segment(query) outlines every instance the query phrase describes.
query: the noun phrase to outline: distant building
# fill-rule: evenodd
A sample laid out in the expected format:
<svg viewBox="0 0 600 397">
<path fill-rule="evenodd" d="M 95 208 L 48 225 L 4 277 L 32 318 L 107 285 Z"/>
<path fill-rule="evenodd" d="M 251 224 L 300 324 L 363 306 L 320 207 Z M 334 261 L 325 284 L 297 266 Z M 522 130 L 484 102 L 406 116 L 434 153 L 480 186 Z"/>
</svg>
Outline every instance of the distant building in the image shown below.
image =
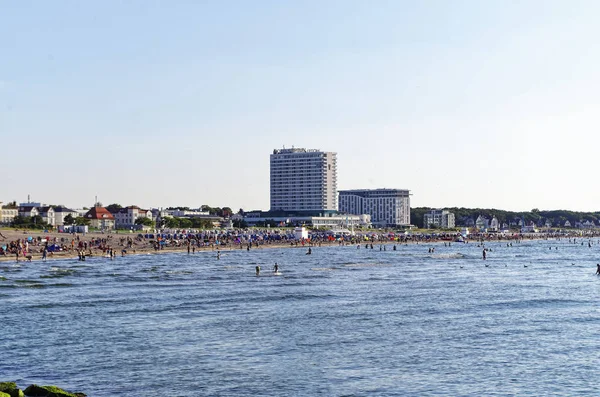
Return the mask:
<svg viewBox="0 0 600 397">
<path fill-rule="evenodd" d="M 522 226 L 521 229 L 521 233 L 535 233 L 537 232 L 537 228 L 536 230 L 535 226 L 534 222 L 530 222 L 529 225 Z"/>
<path fill-rule="evenodd" d="M 62 206 L 58 206 L 54 208 L 55 224 L 55 226 L 63 226 L 64 224 L 64 220 L 67 215 L 71 215 L 74 219 L 80 215 L 75 211 L 70 209 Z"/>
<path fill-rule="evenodd" d="M 37 207 L 42 207 L 42 204 L 39 202 L 29 202 L 29 201 L 26 203 L 19 203 L 19 207 L 34 207 L 39 208 Z"/>
<path fill-rule="evenodd" d="M 498 220 L 494 215 L 489 224 L 488 230 L 494 232 L 495 232 L 499 231 L 500 227 L 500 224 Z"/>
<path fill-rule="evenodd" d="M 338 211 L 337 181 L 337 154 L 333 152 L 324 152 L 315 149 L 294 148 L 290 149 L 275 149 L 270 156 L 270 211 L 317 212 Z"/>
<path fill-rule="evenodd" d="M 379 226 L 406 226 L 410 225 L 410 191 L 403 189 L 359 189 L 357 190 L 344 190 L 339 192 L 339 207 L 341 212 L 358 215 L 361 214 L 366 214 L 370 215 L 372 224 Z"/>
<path fill-rule="evenodd" d="M 580 228 L 585 229 L 592 229 L 596 227 L 595 223 L 593 221 L 587 220 L 585 222 L 581 223 L 581 224 Z"/>
<path fill-rule="evenodd" d="M 569 220 L 566 220 L 564 224 L 564 227 L 569 228 L 571 227 L 571 224 Z"/>
<path fill-rule="evenodd" d="M 446 210 L 436 209 L 424 214 L 424 228 L 430 228 L 434 226 L 445 228 L 455 228 L 455 215 L 451 212 Z"/>
<path fill-rule="evenodd" d="M 16 216 L 18 216 L 18 208 L 14 206 L 9 205 L 3 206 L 1 202 L 0 203 L 0 224 L 5 225 L 10 225 L 13 221 Z"/>
<path fill-rule="evenodd" d="M 481 215 L 479 215 L 476 220 L 475 223 L 475 227 L 479 230 L 487 230 L 489 227 L 489 220 L 485 217 Z"/>
<path fill-rule="evenodd" d="M 53 207 L 49 206 L 42 206 L 37 208 L 39 214 L 42 218 L 43 222 L 46 223 L 51 226 L 56 226 L 55 216 L 55 212 Z"/>
<path fill-rule="evenodd" d="M 114 216 L 115 224 L 115 228 L 130 228 L 136 225 L 136 221 L 140 218 L 147 218 L 153 220 L 152 212 L 149 210 L 145 210 L 140 208 L 136 206 L 127 206 L 129 207 L 122 208 L 111 214 Z"/>
<path fill-rule="evenodd" d="M 20 205 L 18 209 L 18 215 L 25 218 L 38 216 L 39 214 L 38 207 L 34 206 L 26 205 Z"/>
<path fill-rule="evenodd" d="M 90 226 L 102 230 L 111 230 L 115 228 L 115 218 L 106 208 L 97 206 L 87 211 L 83 218 L 90 220 Z"/>
<path fill-rule="evenodd" d="M 43 206 L 21 205 L 18 209 L 18 215 L 26 218 L 40 216 L 42 217 L 43 222 L 55 227 L 55 216 L 54 209 L 50 206 Z"/>
<path fill-rule="evenodd" d="M 211 214 L 207 211 L 193 210 L 181 210 L 178 209 L 174 210 L 165 210 L 167 216 L 176 217 L 196 217 L 207 216 Z"/>
<path fill-rule="evenodd" d="M 343 228 L 362 227 L 371 227 L 371 216 L 366 214 L 361 215 L 331 214 L 317 216 L 309 215 L 281 215 L 277 213 L 258 211 L 250 211 L 245 214 L 244 219 L 248 225 L 253 226 L 267 221 L 276 223 L 281 226 L 300 225 L 311 225 L 315 227 L 339 227 Z"/>
</svg>

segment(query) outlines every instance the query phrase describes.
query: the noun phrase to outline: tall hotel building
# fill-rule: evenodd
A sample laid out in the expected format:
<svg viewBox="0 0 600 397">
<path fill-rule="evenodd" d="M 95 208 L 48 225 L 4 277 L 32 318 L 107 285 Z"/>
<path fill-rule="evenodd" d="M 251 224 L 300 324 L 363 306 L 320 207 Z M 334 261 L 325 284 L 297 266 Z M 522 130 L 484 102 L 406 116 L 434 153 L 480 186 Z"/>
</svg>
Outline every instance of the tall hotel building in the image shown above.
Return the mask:
<svg viewBox="0 0 600 397">
<path fill-rule="evenodd" d="M 336 153 L 311 149 L 293 148 L 291 149 L 275 149 L 270 156 L 270 211 L 305 212 L 322 213 L 338 211 L 337 176 L 337 166 Z"/>
<path fill-rule="evenodd" d="M 376 189 L 372 190 L 364 189 L 359 190 L 345 190 L 339 192 L 339 207 L 341 212 L 352 214 L 370 214 L 372 223 L 381 226 L 401 226 L 410 224 L 410 191 L 398 189 Z"/>
</svg>

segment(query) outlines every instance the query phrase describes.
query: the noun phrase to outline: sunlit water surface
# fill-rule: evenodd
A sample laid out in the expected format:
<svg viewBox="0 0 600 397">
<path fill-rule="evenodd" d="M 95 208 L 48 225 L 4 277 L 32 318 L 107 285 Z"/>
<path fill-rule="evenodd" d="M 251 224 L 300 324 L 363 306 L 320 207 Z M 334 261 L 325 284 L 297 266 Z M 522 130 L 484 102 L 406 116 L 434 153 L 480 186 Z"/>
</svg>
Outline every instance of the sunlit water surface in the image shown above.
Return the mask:
<svg viewBox="0 0 600 397">
<path fill-rule="evenodd" d="M 473 396 L 516 395 L 523 396 L 578 395 L 599 396 L 598 363 L 600 356 L 600 277 L 593 275 L 600 260 L 600 246 L 549 240 L 517 244 L 493 243 L 485 263 L 477 244 L 436 245 L 435 253 L 429 253 L 427 244 L 368 249 L 363 246 L 313 248 L 313 255 L 305 255 L 306 249 L 261 249 L 224 252 L 218 261 L 214 252 L 129 256 L 112 261 L 102 258 L 24 263 L 0 262 L 0 380 L 17 381 L 21 388 L 31 383 L 56 384 L 94 396 L 258 396 L 468 395 Z M 279 262 L 281 275 L 272 275 L 273 263 Z M 255 265 L 262 266 L 261 276 L 255 277 Z"/>
</svg>

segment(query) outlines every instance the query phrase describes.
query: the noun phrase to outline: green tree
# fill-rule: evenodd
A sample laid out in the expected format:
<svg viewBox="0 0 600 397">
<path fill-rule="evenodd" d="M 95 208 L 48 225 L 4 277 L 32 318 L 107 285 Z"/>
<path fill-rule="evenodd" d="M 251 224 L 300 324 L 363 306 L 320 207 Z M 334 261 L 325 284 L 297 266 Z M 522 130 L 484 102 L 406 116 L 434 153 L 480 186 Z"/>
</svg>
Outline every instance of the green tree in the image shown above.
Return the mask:
<svg viewBox="0 0 600 397">
<path fill-rule="evenodd" d="M 19 215 L 18 215 L 14 217 L 11 223 L 11 226 L 14 227 L 21 227 L 28 224 L 30 222 L 29 221 L 26 217 Z"/>
<path fill-rule="evenodd" d="M 35 226 L 39 225 L 41 227 L 47 225 L 46 223 L 40 215 L 32 216 L 30 222 Z"/>
<path fill-rule="evenodd" d="M 191 228 L 192 226 L 192 222 L 190 219 L 186 218 L 180 218 L 179 221 L 179 227 L 182 228 Z"/>
<path fill-rule="evenodd" d="M 212 223 L 211 221 L 207 219 L 197 218 L 192 218 L 191 221 L 192 221 L 192 225 L 191 227 L 198 229 L 208 229 L 213 227 Z"/>
<path fill-rule="evenodd" d="M 116 203 L 115 203 L 108 205 L 106 208 L 109 212 L 114 213 L 118 212 L 119 210 L 123 208 L 120 204 Z"/>
<path fill-rule="evenodd" d="M 74 219 L 74 224 L 78 226 L 83 226 L 88 225 L 90 224 L 90 220 L 80 216 L 79 216 Z"/>
<path fill-rule="evenodd" d="M 223 207 L 221 212 L 223 213 L 219 216 L 228 217 L 229 217 L 234 214 L 233 213 L 232 209 L 229 207 Z"/>
<path fill-rule="evenodd" d="M 248 227 L 248 223 L 244 220 L 243 219 L 239 220 L 235 219 L 237 220 L 233 220 L 233 227 L 236 228 L 241 229 L 245 229 Z"/>
<path fill-rule="evenodd" d="M 155 226 L 155 222 L 151 219 L 146 217 L 140 217 L 136 219 L 135 224 L 138 225 L 148 226 L 153 227 Z"/>
<path fill-rule="evenodd" d="M 164 226 L 171 229 L 178 228 L 179 228 L 179 218 L 169 217 L 165 217 L 164 219 L 163 217 L 164 225 Z"/>
<path fill-rule="evenodd" d="M 63 221 L 64 225 L 73 225 L 74 221 L 75 223 L 75 218 L 71 215 L 73 214 L 70 214 L 66 215 Z"/>
</svg>

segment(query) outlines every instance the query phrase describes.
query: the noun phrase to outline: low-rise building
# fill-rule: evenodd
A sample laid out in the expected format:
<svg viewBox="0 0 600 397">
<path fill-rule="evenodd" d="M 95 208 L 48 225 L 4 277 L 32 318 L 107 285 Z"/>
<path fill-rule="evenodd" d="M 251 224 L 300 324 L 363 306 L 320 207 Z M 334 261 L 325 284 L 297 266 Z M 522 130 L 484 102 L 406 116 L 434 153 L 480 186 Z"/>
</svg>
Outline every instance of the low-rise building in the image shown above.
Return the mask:
<svg viewBox="0 0 600 397">
<path fill-rule="evenodd" d="M 455 216 L 452 212 L 445 210 L 440 209 L 436 209 L 424 214 L 424 228 L 430 228 L 433 226 L 444 228 L 455 228 Z"/>
<path fill-rule="evenodd" d="M 475 225 L 478 230 L 483 231 L 488 229 L 489 227 L 489 219 L 481 215 L 479 215 L 475 222 Z"/>
<path fill-rule="evenodd" d="M 260 223 L 267 222 L 274 222 L 281 226 L 306 225 L 311 225 L 314 227 L 343 227 L 347 228 L 358 227 L 371 227 L 371 216 L 367 214 L 358 215 L 344 214 L 326 214 L 311 216 L 313 215 L 281 215 L 276 213 L 272 213 L 259 211 L 246 212 L 244 219 L 248 225 L 253 226 Z"/>
<path fill-rule="evenodd" d="M 152 211 L 142 209 L 136 206 L 127 206 L 129 207 L 122 208 L 112 214 L 115 220 L 115 226 L 117 229 L 122 228 L 128 228 L 132 227 L 136 225 L 136 221 L 140 218 L 147 218 L 153 221 Z"/>
<path fill-rule="evenodd" d="M 39 214 L 39 210 L 37 209 L 41 208 L 37 206 L 25 205 L 21 205 L 18 209 L 18 215 L 25 218 L 38 216 Z"/>
<path fill-rule="evenodd" d="M 87 211 L 83 218 L 90 220 L 90 226 L 102 230 L 110 230 L 114 229 L 115 225 L 115 218 L 106 208 L 97 206 Z"/>
<path fill-rule="evenodd" d="M 211 215 L 208 211 L 192 210 L 184 210 L 176 209 L 174 210 L 166 210 L 167 215 L 173 217 L 199 217 Z"/>
<path fill-rule="evenodd" d="M 0 217 L 0 224 L 5 225 L 9 225 L 13 222 L 14 218 L 18 216 L 18 207 L 10 205 L 5 205 L 7 206 L 1 206 Z"/>
<path fill-rule="evenodd" d="M 525 225 L 521 227 L 521 233 L 537 233 L 538 230 L 536 228 L 534 222 L 531 222 L 527 225 Z"/>
<path fill-rule="evenodd" d="M 71 209 L 61 206 L 54 207 L 55 226 L 63 226 L 66 216 L 71 215 L 71 217 L 75 218 L 79 216 L 79 214 L 75 211 Z"/>
<path fill-rule="evenodd" d="M 580 222 L 581 225 L 580 228 L 585 229 L 592 229 L 596 227 L 596 226 L 594 222 L 589 220 L 587 220 L 583 222 Z"/>
<path fill-rule="evenodd" d="M 488 231 L 495 232 L 499 231 L 500 227 L 500 224 L 498 219 L 494 216 L 493 217 L 490 222 L 489 225 Z"/>
<path fill-rule="evenodd" d="M 56 225 L 55 218 L 55 212 L 53 207 L 49 206 L 42 206 L 37 208 L 39 214 L 42 218 L 45 223 L 51 226 L 55 226 Z"/>
</svg>

